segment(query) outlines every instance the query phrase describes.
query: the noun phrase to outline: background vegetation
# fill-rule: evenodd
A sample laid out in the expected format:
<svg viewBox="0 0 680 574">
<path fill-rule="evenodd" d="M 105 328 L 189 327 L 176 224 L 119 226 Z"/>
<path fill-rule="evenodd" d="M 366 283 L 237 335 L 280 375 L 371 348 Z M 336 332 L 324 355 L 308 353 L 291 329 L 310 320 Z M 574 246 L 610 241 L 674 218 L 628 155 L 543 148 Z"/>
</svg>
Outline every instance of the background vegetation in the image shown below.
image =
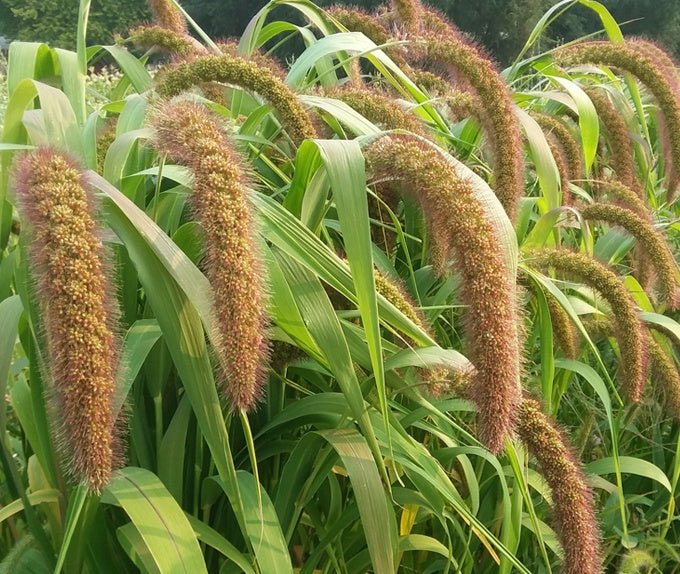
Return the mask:
<svg viewBox="0 0 680 574">
<path fill-rule="evenodd" d="M 546 10 L 557 2 L 553 0 L 481 0 L 474 2 L 462 0 L 426 0 L 425 3 L 438 9 L 481 44 L 503 65 L 510 63 L 526 41 L 534 24 Z M 73 30 L 77 20 L 77 5 L 69 0 L 1 0 L 0 5 L 0 34 L 12 39 L 47 42 L 54 46 L 74 48 Z M 659 42 L 675 55 L 680 56 L 680 0 L 674 0 L 606 0 L 602 3 L 623 26 L 625 34 L 644 36 Z M 188 12 L 212 38 L 238 37 L 252 17 L 266 4 L 266 0 L 254 0 L 244 3 L 237 0 L 189 0 L 183 5 Z M 115 33 L 122 33 L 134 24 L 149 21 L 150 13 L 144 0 L 126 0 L 114 4 L 103 1 L 92 1 L 88 40 L 92 43 L 109 43 Z M 584 6 L 576 6 L 543 33 L 540 45 L 544 48 L 578 38 L 599 31 L 602 25 L 596 14 Z M 344 4 L 372 11 L 380 5 L 380 0 L 357 0 L 342 2 L 321 0 L 319 7 Z M 283 14 L 301 21 L 294 10 L 287 12 L 283 9 Z"/>
<path fill-rule="evenodd" d="M 274 0 L 246 27 L 238 44 L 216 43 L 199 28 L 190 40 L 174 3 L 154 1 L 156 27 L 130 30 L 119 44 L 87 42 L 85 0 L 70 28 L 72 50 L 19 40 L 0 64 L 4 97 L 0 159 L 0 447 L 0 572 L 390 573 L 395 572 L 529 573 L 677 572 L 680 561 L 680 403 L 676 189 L 680 172 L 680 87 L 674 62 L 656 46 L 625 38 L 605 4 L 587 0 L 544 6 L 524 1 L 516 17 L 536 15 L 503 75 L 451 26 L 409 2 L 394 2 L 363 24 L 337 9 L 329 13 L 307 0 Z M 602 27 L 601 42 L 554 50 L 560 27 L 584 33 Z M 116 392 L 107 392 L 101 361 L 113 354 Z M 295 56 L 287 65 L 260 52 L 278 43 Z"/>
</svg>

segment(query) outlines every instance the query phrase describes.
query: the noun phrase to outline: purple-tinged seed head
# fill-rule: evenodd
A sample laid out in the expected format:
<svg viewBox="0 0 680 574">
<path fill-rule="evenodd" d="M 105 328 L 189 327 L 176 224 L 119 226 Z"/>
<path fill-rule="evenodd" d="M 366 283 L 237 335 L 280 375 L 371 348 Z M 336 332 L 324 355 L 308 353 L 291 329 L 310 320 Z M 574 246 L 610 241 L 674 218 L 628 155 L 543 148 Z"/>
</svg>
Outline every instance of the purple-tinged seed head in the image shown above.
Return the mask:
<svg viewBox="0 0 680 574">
<path fill-rule="evenodd" d="M 432 147 L 411 136 L 392 135 L 381 138 L 366 148 L 365 155 L 373 176 L 394 191 L 407 194 L 419 204 L 430 229 L 439 229 L 442 253 L 453 254 L 462 277 L 462 298 L 467 306 L 466 339 L 469 357 L 477 370 L 471 395 L 479 410 L 479 424 L 482 441 L 495 453 L 503 449 L 505 438 L 513 431 L 520 394 L 520 363 L 515 286 L 493 225 L 488 219 L 469 182 L 459 177 L 449 162 Z"/>
<path fill-rule="evenodd" d="M 541 406 L 537 401 L 524 398 L 520 405 L 517 430 L 519 437 L 526 445 L 530 454 L 537 460 L 540 470 L 552 493 L 554 527 L 564 552 L 563 574 L 600 574 L 602 570 L 602 562 L 599 533 L 593 502 L 592 493 L 586 484 L 584 475 L 564 436 L 553 421 L 543 412 Z"/>
</svg>

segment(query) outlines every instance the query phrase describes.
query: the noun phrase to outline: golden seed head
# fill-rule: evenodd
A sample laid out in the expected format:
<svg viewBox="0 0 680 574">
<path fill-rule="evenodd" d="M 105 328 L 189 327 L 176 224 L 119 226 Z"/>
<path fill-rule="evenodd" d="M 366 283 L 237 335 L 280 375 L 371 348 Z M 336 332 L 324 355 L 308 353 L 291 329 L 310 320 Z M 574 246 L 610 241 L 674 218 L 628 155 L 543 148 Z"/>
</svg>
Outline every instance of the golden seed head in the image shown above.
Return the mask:
<svg viewBox="0 0 680 574">
<path fill-rule="evenodd" d="M 215 353 L 218 359 L 220 378 L 224 393 L 234 409 L 253 409 L 261 395 L 269 347 L 266 335 L 268 320 L 265 307 L 265 289 L 262 268 L 255 239 L 255 221 L 248 198 L 250 184 L 242 161 L 214 116 L 204 106 L 186 101 L 165 102 L 153 118 L 156 147 L 188 167 L 194 176 L 194 184 L 190 204 L 204 234 L 204 269 L 213 289 L 213 304 L 217 327 Z"/>
<path fill-rule="evenodd" d="M 35 266 L 35 279 L 42 298 L 41 308 L 47 344 L 48 368 L 53 387 L 55 426 L 68 462 L 68 470 L 73 479 L 85 483 L 91 490 L 98 492 L 105 487 L 119 462 L 121 439 L 117 429 L 116 415 L 113 411 L 120 342 L 115 333 L 116 314 L 112 283 L 106 274 L 105 254 L 94 216 L 94 201 L 90 191 L 82 184 L 80 171 L 73 160 L 62 153 L 48 148 L 40 148 L 18 159 L 14 178 L 20 207 L 31 233 L 30 254 Z"/>
<path fill-rule="evenodd" d="M 225 54 L 221 56 L 208 56 L 199 58 L 170 67 L 156 77 L 156 89 L 163 98 L 170 98 L 196 86 L 209 82 L 221 82 L 241 87 L 259 94 L 274 108 L 282 124 L 296 145 L 300 145 L 303 140 L 316 137 L 317 133 L 304 108 L 298 101 L 296 96 L 272 71 L 249 60 Z"/>
</svg>

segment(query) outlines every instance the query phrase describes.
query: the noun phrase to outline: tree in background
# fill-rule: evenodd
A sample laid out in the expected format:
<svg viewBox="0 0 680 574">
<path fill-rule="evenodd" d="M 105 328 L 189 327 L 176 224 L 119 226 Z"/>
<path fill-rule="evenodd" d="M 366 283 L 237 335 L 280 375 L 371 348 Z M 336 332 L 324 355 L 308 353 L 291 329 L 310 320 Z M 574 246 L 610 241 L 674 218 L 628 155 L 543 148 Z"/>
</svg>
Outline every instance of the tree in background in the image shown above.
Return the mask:
<svg viewBox="0 0 680 574">
<path fill-rule="evenodd" d="M 71 49 L 75 47 L 75 36 L 73 32 L 77 24 L 78 10 L 78 3 L 70 0 L 0 0 L 0 35 L 11 39 L 46 42 L 53 46 Z M 140 22 L 150 20 L 151 15 L 145 0 L 118 0 L 114 3 L 103 0 L 92 0 L 88 28 L 88 44 L 111 44 L 115 33 L 125 33 L 128 28 Z"/>
<path fill-rule="evenodd" d="M 555 0 L 479 0 L 475 3 L 464 0 L 423 0 L 428 4 L 440 10 L 462 30 L 469 34 L 503 65 L 508 65 L 522 48 L 534 25 Z M 77 18 L 77 4 L 68 0 L 0 0 L 0 35 L 13 39 L 47 42 L 51 45 L 72 48 L 75 41 L 72 34 Z M 623 30 L 628 35 L 640 35 L 657 41 L 676 56 L 680 56 L 680 0 L 601 0 L 618 21 L 624 23 Z M 253 0 L 245 3 L 240 0 L 187 0 L 181 3 L 202 28 L 212 37 L 223 38 L 240 35 L 253 15 L 266 4 L 268 0 Z M 92 43 L 110 43 L 115 32 L 123 32 L 134 24 L 148 20 L 150 16 L 144 0 L 121 0 L 115 3 L 93 0 L 87 38 Z M 550 27 L 550 39 L 555 45 L 598 31 L 601 26 L 593 11 L 581 6 L 575 6 Z M 353 0 L 349 1 L 321 0 L 318 5 L 349 4 L 371 11 L 381 4 L 381 0 Z"/>
</svg>

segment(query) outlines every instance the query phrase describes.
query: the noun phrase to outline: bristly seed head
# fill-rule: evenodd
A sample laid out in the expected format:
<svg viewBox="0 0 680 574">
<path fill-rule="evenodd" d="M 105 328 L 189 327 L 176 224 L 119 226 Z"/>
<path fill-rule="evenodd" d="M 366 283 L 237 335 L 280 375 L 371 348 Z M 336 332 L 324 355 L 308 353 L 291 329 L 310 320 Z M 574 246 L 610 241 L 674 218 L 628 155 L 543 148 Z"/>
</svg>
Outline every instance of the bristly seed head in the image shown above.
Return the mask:
<svg viewBox="0 0 680 574">
<path fill-rule="evenodd" d="M 149 0 L 149 4 L 154 15 L 159 25 L 164 28 L 180 35 L 187 35 L 186 21 L 183 16 L 170 0 Z"/>
<path fill-rule="evenodd" d="M 41 308 L 47 344 L 47 365 L 53 386 L 50 394 L 54 402 L 55 427 L 68 462 L 68 471 L 74 480 L 85 483 L 92 491 L 99 492 L 109 483 L 112 472 L 120 462 L 122 439 L 114 407 L 120 340 L 114 333 L 117 314 L 114 303 L 112 283 L 105 273 L 105 253 L 94 218 L 95 209 L 93 197 L 82 181 L 81 172 L 73 160 L 64 154 L 48 148 L 40 148 L 18 159 L 14 179 L 21 211 L 26 218 L 31 236 L 30 253 L 35 266 L 35 277 L 42 300 Z"/>
<path fill-rule="evenodd" d="M 260 65 L 253 61 L 225 54 L 221 56 L 206 56 L 176 65 L 158 74 L 156 78 L 156 88 L 161 97 L 170 98 L 191 88 L 207 82 L 221 82 L 238 86 L 257 93 L 267 101 L 278 114 L 279 119 L 295 144 L 300 145 L 303 140 L 316 137 L 317 133 L 304 108 L 298 101 L 296 96 L 271 70 Z"/>
<path fill-rule="evenodd" d="M 680 303 L 680 297 L 676 280 L 677 265 L 670 249 L 663 237 L 649 222 L 630 210 L 623 207 L 601 203 L 594 203 L 580 208 L 581 216 L 587 220 L 603 221 L 622 228 L 636 239 L 640 248 L 644 251 L 644 255 L 648 258 L 656 274 L 658 287 L 662 299 L 670 309 L 676 309 Z"/>
<path fill-rule="evenodd" d="M 520 438 L 527 446 L 529 453 L 537 460 L 542 474 L 551 490 L 553 503 L 553 518 L 554 526 L 564 552 L 564 574 L 600 574 L 602 570 L 602 562 L 598 529 L 591 492 L 587 486 L 580 465 L 572 453 L 564 437 L 553 421 L 543 413 L 541 406 L 536 400 L 524 399 L 519 407 L 518 433 Z"/>
<path fill-rule="evenodd" d="M 583 42 L 560 50 L 556 55 L 556 60 L 562 65 L 589 64 L 612 66 L 630 73 L 638 78 L 653 95 L 664 118 L 669 141 L 671 165 L 668 171 L 668 197 L 670 202 L 674 199 L 680 171 L 680 89 L 674 72 L 675 68 L 668 69 L 666 59 L 659 59 L 658 49 L 642 49 L 646 42 L 638 38 L 632 42 L 622 43 L 612 43 L 604 41 Z"/>
<path fill-rule="evenodd" d="M 409 194 L 420 205 L 430 228 L 440 230 L 441 252 L 455 256 L 463 281 L 462 295 L 467 306 L 467 344 L 472 362 L 477 370 L 471 394 L 479 409 L 479 425 L 482 439 L 491 451 L 498 452 L 504 447 L 504 440 L 513 431 L 520 394 L 520 360 L 514 280 L 504 258 L 496 232 L 469 183 L 458 176 L 450 163 L 431 146 L 413 137 L 392 135 L 378 140 L 364 151 L 373 175 L 395 191 Z"/>
<path fill-rule="evenodd" d="M 592 287 L 602 295 L 609 304 L 616 329 L 616 335 L 620 350 L 621 360 L 622 378 L 626 392 L 633 402 L 639 401 L 646 380 L 647 358 L 643 324 L 639 318 L 635 303 L 617 275 L 601 263 L 584 254 L 569 251 L 564 249 L 542 251 L 532 259 L 532 263 L 540 267 L 549 267 L 583 282 Z"/>
<path fill-rule="evenodd" d="M 261 395 L 268 351 L 266 333 L 268 321 L 265 308 L 265 293 L 262 269 L 255 240 L 254 219 L 248 199 L 249 183 L 243 163 L 213 115 L 203 106 L 188 101 L 166 102 L 157 112 L 153 120 L 156 147 L 188 167 L 194 175 L 194 185 L 190 200 L 193 211 L 204 232 L 204 268 L 213 290 L 213 304 L 219 333 L 215 334 L 219 343 L 214 348 L 218 361 L 224 393 L 234 409 L 252 409 Z"/>
<path fill-rule="evenodd" d="M 524 191 L 522 140 L 518 121 L 514 112 L 514 105 L 510 97 L 508 89 L 491 61 L 483 57 L 475 47 L 457 36 L 430 35 L 425 40 L 425 59 L 446 67 L 455 76 L 466 82 L 480 102 L 479 110 L 482 122 L 484 124 L 494 152 L 494 177 L 493 188 L 510 219 L 513 220 L 517 212 L 518 202 Z"/>
</svg>

